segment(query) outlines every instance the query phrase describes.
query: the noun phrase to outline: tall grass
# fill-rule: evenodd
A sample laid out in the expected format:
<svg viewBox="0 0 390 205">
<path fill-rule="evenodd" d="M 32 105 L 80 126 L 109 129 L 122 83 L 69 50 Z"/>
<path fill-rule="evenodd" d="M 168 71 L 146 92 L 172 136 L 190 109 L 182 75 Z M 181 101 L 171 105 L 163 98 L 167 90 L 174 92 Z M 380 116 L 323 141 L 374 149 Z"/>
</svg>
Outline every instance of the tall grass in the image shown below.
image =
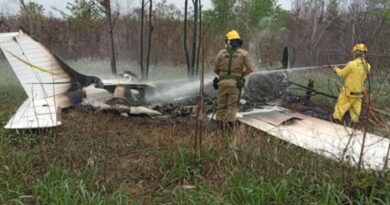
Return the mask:
<svg viewBox="0 0 390 205">
<path fill-rule="evenodd" d="M 268 137 L 254 130 L 239 130 L 232 136 L 222 136 L 217 133 L 206 131 L 201 161 L 196 160 L 192 152 L 191 143 L 192 135 L 179 130 L 166 136 L 163 132 L 165 128 L 154 128 L 156 133 L 148 136 L 153 138 L 134 144 L 130 143 L 148 137 L 142 134 L 127 134 L 150 129 L 149 125 L 142 119 L 134 119 L 131 123 L 116 131 L 123 134 L 113 134 L 105 146 L 112 147 L 108 153 L 98 141 L 91 143 L 91 137 L 80 137 L 90 131 L 84 129 L 77 121 L 75 125 L 66 125 L 74 128 L 68 132 L 66 128 L 44 142 L 49 160 L 47 166 L 42 159 L 41 147 L 44 133 L 15 135 L 0 128 L 0 204 L 176 204 L 390 204 L 390 172 L 360 172 L 353 168 L 346 167 L 317 155 L 306 152 L 298 148 Z M 138 149 L 142 146 L 163 143 L 172 137 L 177 145 L 166 149 L 142 152 L 124 157 L 114 157 L 125 151 Z M 82 146 L 74 147 L 83 152 L 74 152 L 72 157 L 58 152 L 57 148 L 73 146 L 77 138 Z M 84 156 L 83 151 L 92 152 L 98 157 L 90 164 L 90 157 Z M 96 127 L 102 127 L 106 120 L 104 122 L 94 121 Z M 108 160 L 106 168 L 99 160 Z M 71 133 L 78 133 L 78 137 L 72 138 Z M 109 170 L 107 175 L 103 174 L 105 169 Z M 118 139 L 124 146 L 118 145 Z"/>
<path fill-rule="evenodd" d="M 100 204 L 114 204 L 118 205 L 123 204 L 129 204 L 130 200 L 128 196 L 119 192 L 114 192 L 107 196 L 106 197 L 104 189 L 98 192 L 91 191 L 86 182 L 81 179 L 79 180 L 74 176 L 64 169 L 60 167 L 56 166 L 51 166 L 47 172 L 43 177 L 37 179 L 36 184 L 33 189 L 33 193 L 34 201 L 38 204 L 62 204 L 66 205 L 81 204 L 91 205 Z"/>
<path fill-rule="evenodd" d="M 91 179 L 96 178 L 93 176 L 88 176 L 86 171 L 82 171 L 79 177 L 58 164 L 53 163 L 45 170 L 43 175 L 39 174 L 43 171 L 43 166 L 40 156 L 43 153 L 35 153 L 38 151 L 30 148 L 37 145 L 37 136 L 29 134 L 24 134 L 16 136 L 6 132 L 1 127 L 0 135 L 0 204 L 67 204 L 71 205 L 76 204 L 130 204 L 131 201 L 128 195 L 119 191 L 107 192 L 104 186 L 100 187 L 96 187 Z"/>
</svg>

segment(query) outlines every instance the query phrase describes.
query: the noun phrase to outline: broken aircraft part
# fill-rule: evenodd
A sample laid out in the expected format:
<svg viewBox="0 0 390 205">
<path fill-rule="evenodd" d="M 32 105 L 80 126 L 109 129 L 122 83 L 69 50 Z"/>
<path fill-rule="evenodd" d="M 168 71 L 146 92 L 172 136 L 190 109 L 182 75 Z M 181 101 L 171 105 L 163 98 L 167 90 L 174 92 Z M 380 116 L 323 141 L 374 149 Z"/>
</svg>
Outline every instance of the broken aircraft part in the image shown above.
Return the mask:
<svg viewBox="0 0 390 205">
<path fill-rule="evenodd" d="M 316 153 L 341 162 L 345 162 L 354 165 L 358 165 L 360 157 L 362 160 L 362 167 L 367 169 L 382 170 L 390 162 L 387 153 L 390 143 L 390 139 L 378 136 L 370 133 L 366 133 L 337 124 L 298 113 L 294 113 L 282 107 L 266 107 L 245 113 L 238 113 L 238 120 L 243 123 L 250 126 L 263 131 L 282 140 Z M 363 143 L 364 135 L 366 135 L 365 144 L 363 148 L 363 153 L 361 153 Z M 291 121 L 286 124 L 282 121 Z"/>
<path fill-rule="evenodd" d="M 4 128 L 11 129 L 28 129 L 54 127 L 61 124 L 61 110 L 70 106 L 80 103 L 84 97 L 82 94 L 82 88 L 89 86 L 89 89 L 95 89 L 95 94 L 98 94 L 107 97 L 106 93 L 97 88 L 104 88 L 109 91 L 114 92 L 116 87 L 119 85 L 128 89 L 140 90 L 141 98 L 145 97 L 146 89 L 153 90 L 153 86 L 143 83 L 134 81 L 130 79 L 114 79 L 102 80 L 96 77 L 84 75 L 77 72 L 65 63 L 58 57 L 50 53 L 44 46 L 21 31 L 12 33 L 0 33 L 0 47 L 15 74 L 22 85 L 28 97 L 28 98 L 19 108 L 14 116 L 10 119 Z M 159 115 L 155 112 L 148 108 L 138 107 L 127 107 L 128 113 L 133 114 Z M 110 105 L 105 104 L 106 100 L 99 103 L 97 99 L 93 101 L 103 107 L 110 107 Z M 91 95 L 89 99 L 83 102 L 91 102 Z M 112 110 L 118 107 L 111 106 Z"/>
<path fill-rule="evenodd" d="M 244 90 L 244 99 L 245 99 L 251 102 L 260 102 L 264 104 L 267 102 L 272 101 L 281 97 L 285 92 L 285 91 L 290 84 L 288 82 L 288 78 L 287 73 L 283 72 L 277 72 L 279 73 L 264 74 L 266 75 L 260 74 L 254 74 L 249 76 L 247 84 Z"/>
</svg>

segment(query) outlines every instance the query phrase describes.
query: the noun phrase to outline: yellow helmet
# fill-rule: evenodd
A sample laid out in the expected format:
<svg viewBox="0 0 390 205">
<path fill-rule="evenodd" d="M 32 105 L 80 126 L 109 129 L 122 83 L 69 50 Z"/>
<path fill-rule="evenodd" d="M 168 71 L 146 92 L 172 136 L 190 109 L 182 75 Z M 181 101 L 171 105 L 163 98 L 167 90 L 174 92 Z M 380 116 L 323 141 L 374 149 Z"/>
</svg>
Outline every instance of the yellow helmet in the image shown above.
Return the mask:
<svg viewBox="0 0 390 205">
<path fill-rule="evenodd" d="M 225 39 L 230 41 L 231 40 L 236 39 L 240 39 L 239 33 L 235 30 L 233 30 L 229 31 L 225 36 Z"/>
<path fill-rule="evenodd" d="M 368 50 L 367 46 L 363 43 L 358 43 L 360 44 L 357 44 L 353 47 L 351 52 L 354 52 L 358 51 L 363 52 L 368 52 Z"/>
</svg>

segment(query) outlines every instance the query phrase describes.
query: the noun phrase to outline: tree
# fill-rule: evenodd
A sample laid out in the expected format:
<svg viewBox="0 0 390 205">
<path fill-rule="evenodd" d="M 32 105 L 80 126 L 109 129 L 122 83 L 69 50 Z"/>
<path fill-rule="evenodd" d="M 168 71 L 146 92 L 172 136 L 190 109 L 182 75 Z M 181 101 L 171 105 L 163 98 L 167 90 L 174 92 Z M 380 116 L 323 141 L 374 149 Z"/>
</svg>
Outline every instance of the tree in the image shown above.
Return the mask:
<svg viewBox="0 0 390 205">
<path fill-rule="evenodd" d="M 339 0 L 330 0 L 330 1 L 327 7 L 327 15 L 328 19 L 331 19 L 339 15 Z"/>
<path fill-rule="evenodd" d="M 203 38 L 203 28 L 202 23 L 203 25 L 202 12 L 202 7 L 201 0 L 199 0 L 199 17 L 199 30 L 198 47 L 197 55 L 196 70 L 195 72 L 198 76 L 199 72 L 199 68 L 200 54 L 202 48 Z M 203 61 L 203 58 L 202 59 Z"/>
<path fill-rule="evenodd" d="M 140 67 L 141 75 L 143 80 L 147 77 L 145 76 L 144 59 L 144 24 L 145 6 L 145 0 L 141 0 L 141 8 L 140 25 L 140 61 Z"/>
<path fill-rule="evenodd" d="M 66 13 L 62 11 L 59 11 L 62 15 L 70 24 L 73 28 L 78 29 L 84 29 L 86 25 L 87 26 L 92 27 L 98 27 L 99 22 L 103 19 L 103 13 L 101 8 L 99 4 L 94 3 L 93 1 L 87 0 L 74 0 L 74 2 L 68 2 L 66 8 L 69 12 L 70 13 Z"/>
<path fill-rule="evenodd" d="M 152 42 L 152 38 L 153 28 L 152 19 L 153 13 L 152 15 L 153 9 L 153 1 L 151 0 L 149 0 L 149 8 L 148 23 L 149 27 L 148 36 L 147 58 L 146 63 L 146 70 L 145 79 L 148 80 L 149 74 L 150 58 Z"/>
<path fill-rule="evenodd" d="M 184 44 L 183 42 L 185 55 L 186 60 L 187 70 L 187 75 L 190 76 L 191 74 L 191 70 L 189 54 L 188 50 L 187 41 L 188 24 L 187 20 L 188 12 L 188 0 L 185 0 L 184 16 L 184 20 L 183 24 L 184 24 L 183 34 Z"/>
<path fill-rule="evenodd" d="M 250 15 L 250 25 L 255 27 L 259 25 L 259 21 L 263 18 L 271 15 L 274 11 L 276 4 L 276 0 L 249 0 L 251 1 L 249 13 Z"/>
<path fill-rule="evenodd" d="M 144 46 L 145 22 L 145 8 L 146 4 L 145 0 L 141 1 L 140 22 L 140 56 L 139 60 L 140 68 L 141 75 L 143 80 L 148 80 L 149 76 L 150 60 L 151 55 L 152 39 L 153 30 L 154 30 L 152 19 L 153 17 L 153 1 L 149 0 L 148 23 L 148 32 L 146 58 L 145 60 L 144 57 Z M 145 65 L 145 61 L 146 59 L 146 68 Z"/>
<path fill-rule="evenodd" d="M 110 65 L 112 74 L 117 74 L 116 59 L 116 48 L 114 38 L 114 32 L 115 24 L 119 16 L 119 11 L 113 14 L 111 6 L 111 0 L 74 0 L 74 3 L 68 3 L 67 8 L 71 14 L 69 15 L 63 12 L 61 12 L 63 16 L 65 16 L 70 24 L 75 26 L 77 28 L 81 28 L 84 30 L 85 26 L 98 27 L 98 23 L 102 20 L 105 19 L 108 30 L 109 39 L 110 43 Z"/>
<path fill-rule="evenodd" d="M 234 8 L 236 1 L 237 0 L 212 0 L 212 3 L 214 8 L 212 13 L 215 25 L 215 30 L 220 30 L 235 21 L 235 17 Z"/>
<path fill-rule="evenodd" d="M 39 26 L 42 22 L 44 18 L 44 9 L 42 5 L 36 3 L 31 1 L 26 4 L 25 4 L 24 0 L 20 0 L 21 9 L 20 10 L 20 17 L 22 21 L 25 25 L 26 22 L 29 26 L 29 33 L 32 35 L 36 34 L 35 33 L 35 27 Z"/>
<path fill-rule="evenodd" d="M 100 0 L 100 4 L 103 6 L 109 31 L 108 31 L 110 39 L 111 51 L 111 70 L 113 74 L 117 74 L 116 59 L 116 53 L 114 37 L 114 28 L 116 20 L 119 16 L 119 14 L 117 14 L 117 16 L 115 20 L 113 18 L 111 7 L 111 0 Z"/>
<path fill-rule="evenodd" d="M 199 55 L 198 55 L 200 47 L 198 44 L 200 41 L 201 35 L 199 30 L 200 24 L 200 0 L 193 0 L 193 19 L 192 23 L 193 23 L 192 37 L 191 56 L 189 55 L 188 44 L 187 46 L 188 28 L 188 0 L 185 0 L 184 21 L 183 23 L 184 27 L 183 35 L 184 43 L 184 49 L 187 66 L 187 73 L 188 77 L 195 77 L 197 74 L 197 70 L 199 58 Z"/>
<path fill-rule="evenodd" d="M 191 74 L 190 72 L 191 77 L 193 77 L 197 75 L 196 71 L 195 70 L 195 66 L 197 55 L 197 49 L 201 49 L 197 47 L 197 42 L 199 39 L 200 35 L 198 35 L 199 20 L 199 0 L 193 0 L 194 11 L 193 22 L 194 26 L 193 24 L 192 44 L 191 63 Z"/>
<path fill-rule="evenodd" d="M 254 35 L 256 29 L 265 29 L 273 24 L 273 17 L 275 17 L 277 11 L 278 13 L 278 8 L 276 4 L 276 0 L 238 0 L 238 1 L 235 7 L 236 19 L 237 25 L 237 29 L 243 30 L 244 29 Z"/>
</svg>

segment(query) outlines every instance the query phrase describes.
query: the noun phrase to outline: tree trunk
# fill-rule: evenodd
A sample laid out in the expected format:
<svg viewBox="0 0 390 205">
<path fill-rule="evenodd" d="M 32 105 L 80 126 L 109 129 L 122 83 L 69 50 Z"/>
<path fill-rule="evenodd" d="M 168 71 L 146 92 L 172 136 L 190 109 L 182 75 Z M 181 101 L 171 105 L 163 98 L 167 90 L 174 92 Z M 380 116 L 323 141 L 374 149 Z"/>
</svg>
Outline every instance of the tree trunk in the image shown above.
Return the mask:
<svg viewBox="0 0 390 205">
<path fill-rule="evenodd" d="M 203 35 L 202 32 L 202 11 L 201 0 L 199 0 L 198 4 L 199 6 L 199 31 L 198 46 L 196 62 L 196 68 L 195 75 L 198 75 L 199 71 L 200 52 L 202 44 L 202 38 L 203 40 L 202 35 Z"/>
<path fill-rule="evenodd" d="M 143 81 L 145 78 L 144 60 L 144 58 L 143 54 L 144 54 L 143 50 L 144 46 L 143 39 L 144 41 L 144 16 L 145 4 L 145 0 L 142 0 L 141 3 L 141 17 L 140 34 L 140 68 L 141 74 Z"/>
<path fill-rule="evenodd" d="M 111 70 L 112 74 L 116 75 L 117 74 L 116 59 L 116 53 L 114 37 L 114 25 L 112 19 L 111 5 L 111 1 L 109 0 L 104 0 L 103 5 L 105 8 L 106 18 L 109 30 L 110 43 L 111 49 Z"/>
<path fill-rule="evenodd" d="M 356 30 L 355 17 L 352 24 L 352 30 L 351 35 L 352 33 L 351 40 L 351 45 L 354 46 L 356 42 L 355 35 L 356 37 Z"/>
<path fill-rule="evenodd" d="M 31 13 L 27 8 L 25 3 L 24 0 L 20 0 L 20 3 L 23 9 L 27 12 L 29 27 L 29 33 L 32 37 L 34 33 L 34 29 L 32 19 Z"/>
<path fill-rule="evenodd" d="M 112 20 L 111 7 L 110 2 L 109 0 L 107 7 L 108 5 L 107 12 L 108 16 L 107 16 L 109 23 L 110 34 L 111 50 L 111 68 L 112 74 L 117 74 L 116 59 L 116 53 L 114 37 L 114 26 Z"/>
<path fill-rule="evenodd" d="M 188 0 L 185 0 L 184 20 L 184 29 L 183 33 L 184 47 L 185 54 L 187 66 L 187 74 L 189 78 L 191 75 L 190 62 L 188 49 L 187 44 L 187 24 L 188 6 Z"/>
<path fill-rule="evenodd" d="M 191 77 L 194 77 L 195 75 L 195 64 L 196 60 L 197 44 L 197 38 L 198 16 L 198 9 L 199 5 L 198 4 L 198 0 L 194 0 L 196 1 L 193 1 L 194 9 L 194 22 L 193 29 L 192 42 L 192 46 L 191 63 Z"/>
<path fill-rule="evenodd" d="M 148 80 L 149 72 L 150 58 L 151 48 L 152 34 L 153 30 L 152 19 L 153 1 L 151 0 L 149 0 L 149 16 L 148 20 L 149 25 L 148 42 L 147 58 L 146 65 L 145 80 Z"/>
<path fill-rule="evenodd" d="M 317 12 L 316 12 L 313 17 L 313 22 L 312 33 L 310 43 L 310 56 L 314 56 L 315 49 L 314 47 L 316 39 L 316 37 L 315 39 L 316 35 L 318 26 L 317 14 L 318 16 Z M 311 60 L 312 61 L 314 61 L 313 57 Z M 311 62 L 312 65 L 315 62 Z"/>
</svg>

